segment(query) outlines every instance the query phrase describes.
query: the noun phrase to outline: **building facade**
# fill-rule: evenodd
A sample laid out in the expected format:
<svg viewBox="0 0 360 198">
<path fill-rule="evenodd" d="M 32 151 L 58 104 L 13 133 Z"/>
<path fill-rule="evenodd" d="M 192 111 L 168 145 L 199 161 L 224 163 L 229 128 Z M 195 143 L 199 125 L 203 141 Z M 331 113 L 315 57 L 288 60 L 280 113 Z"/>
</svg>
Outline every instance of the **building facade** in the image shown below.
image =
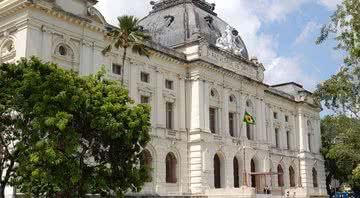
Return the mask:
<svg viewBox="0 0 360 198">
<path fill-rule="evenodd" d="M 210 197 L 259 197 L 266 192 L 278 197 L 318 197 L 326 195 L 324 161 L 319 151 L 321 147 L 320 130 L 320 105 L 313 100 L 311 94 L 300 85 L 292 82 L 271 86 L 263 83 L 265 67 L 255 58 L 250 58 L 244 42 L 233 27 L 217 16 L 215 5 L 202 0 L 166 0 L 152 1 L 153 9 L 140 23 L 152 36 L 153 41 L 149 46 L 152 55 L 149 59 L 131 53 L 126 60 L 126 67 L 121 75 L 121 49 L 103 57 L 101 52 L 109 42 L 106 33 L 114 27 L 108 24 L 100 12 L 94 6 L 97 0 L 0 0 L 0 63 L 17 61 L 22 57 L 38 56 L 45 61 L 54 62 L 67 69 L 72 69 L 83 75 L 95 73 L 104 64 L 108 70 L 108 77 L 117 80 L 123 75 L 131 97 L 138 103 L 148 103 L 152 106 L 151 119 L 151 141 L 144 152 L 145 162 L 151 165 L 153 179 L 151 183 L 147 183 L 141 193 L 133 196 L 178 196 L 189 197 L 193 196 Z M 256 123 L 252 125 L 244 124 L 243 119 L 246 111 L 253 116 Z M 13 191 L 10 187 L 6 193 L 11 198 Z"/>
</svg>

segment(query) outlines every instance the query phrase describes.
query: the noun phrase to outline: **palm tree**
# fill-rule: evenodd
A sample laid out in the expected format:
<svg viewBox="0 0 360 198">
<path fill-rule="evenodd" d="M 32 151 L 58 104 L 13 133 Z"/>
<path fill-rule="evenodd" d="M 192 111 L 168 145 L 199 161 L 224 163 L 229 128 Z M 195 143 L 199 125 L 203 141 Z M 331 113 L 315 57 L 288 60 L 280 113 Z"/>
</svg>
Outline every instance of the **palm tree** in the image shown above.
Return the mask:
<svg viewBox="0 0 360 198">
<path fill-rule="evenodd" d="M 125 84 L 124 83 L 124 72 L 125 62 L 127 54 L 127 49 L 131 48 L 133 52 L 138 54 L 142 56 L 146 56 L 149 57 L 149 53 L 148 49 L 145 44 L 145 43 L 151 39 L 150 35 L 143 31 L 143 28 L 139 24 L 139 19 L 133 16 L 123 15 L 125 16 L 118 17 L 119 27 L 115 28 L 110 32 L 108 34 L 112 41 L 112 43 L 106 47 L 103 51 L 104 55 L 109 52 L 114 48 L 116 49 L 123 48 L 123 53 L 121 71 L 121 85 Z"/>
</svg>

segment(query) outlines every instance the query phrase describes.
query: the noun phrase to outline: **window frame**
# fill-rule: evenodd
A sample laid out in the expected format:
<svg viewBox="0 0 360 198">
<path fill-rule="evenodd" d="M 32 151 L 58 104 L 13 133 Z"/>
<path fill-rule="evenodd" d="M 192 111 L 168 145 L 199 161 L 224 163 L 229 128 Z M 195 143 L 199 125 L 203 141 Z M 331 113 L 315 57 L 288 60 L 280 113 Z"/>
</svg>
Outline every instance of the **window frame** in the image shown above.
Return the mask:
<svg viewBox="0 0 360 198">
<path fill-rule="evenodd" d="M 209 130 L 210 130 L 212 134 L 217 134 L 218 132 L 218 109 L 214 107 L 210 107 L 209 110 Z"/>
<path fill-rule="evenodd" d="M 165 82 L 165 88 L 170 90 L 174 90 L 174 81 L 172 80 L 166 79 Z M 168 86 L 169 85 L 171 86 Z"/>
<path fill-rule="evenodd" d="M 112 74 L 119 75 L 121 75 L 122 70 L 122 66 L 121 65 L 116 63 L 112 63 Z M 118 68 L 118 72 L 117 74 L 117 70 Z"/>
<path fill-rule="evenodd" d="M 141 95 L 140 98 L 140 104 L 150 104 L 150 97 L 149 96 Z M 146 97 L 146 102 L 143 101 L 143 99 L 145 99 Z"/>
<path fill-rule="evenodd" d="M 233 112 L 229 112 L 229 133 L 231 137 L 236 137 L 235 130 L 236 132 L 236 114 Z"/>
<path fill-rule="evenodd" d="M 150 83 L 150 74 L 146 72 L 141 72 L 140 75 L 140 81 L 144 83 Z"/>
<path fill-rule="evenodd" d="M 275 128 L 275 146 L 276 148 L 280 148 L 280 140 L 279 137 L 280 139 L 279 129 L 280 128 Z"/>
<path fill-rule="evenodd" d="M 166 114 L 166 129 L 170 130 L 174 130 L 174 103 L 170 102 L 166 102 L 166 108 L 165 106 Z"/>
</svg>

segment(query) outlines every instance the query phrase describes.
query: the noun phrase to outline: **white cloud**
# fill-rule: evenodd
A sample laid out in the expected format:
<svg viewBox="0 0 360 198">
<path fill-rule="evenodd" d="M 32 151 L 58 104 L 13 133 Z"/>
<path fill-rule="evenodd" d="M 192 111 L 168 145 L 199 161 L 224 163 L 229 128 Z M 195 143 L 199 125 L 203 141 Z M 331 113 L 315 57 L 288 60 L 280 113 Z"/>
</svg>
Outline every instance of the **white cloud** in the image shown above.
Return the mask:
<svg viewBox="0 0 360 198">
<path fill-rule="evenodd" d="M 285 82 L 296 82 L 301 84 L 305 86 L 304 87 L 312 90 L 316 87 L 317 83 L 312 76 L 305 74 L 300 65 L 299 66 L 300 58 L 301 57 L 282 57 L 280 56 L 273 60 L 271 64 L 269 65 L 267 69 L 268 69 L 265 76 L 267 80 L 268 83 L 273 84 L 279 84 Z"/>
<path fill-rule="evenodd" d="M 228 22 L 238 30 L 244 41 L 248 49 L 251 56 L 257 56 L 260 61 L 263 62 L 267 70 L 265 74 L 267 83 L 280 83 L 290 81 L 295 81 L 306 84 L 304 85 L 314 87 L 314 81 L 303 72 L 298 58 L 280 56 L 277 51 L 278 43 L 277 39 L 271 35 L 262 33 L 260 30 L 264 23 L 275 22 L 280 22 L 286 19 L 287 15 L 299 9 L 305 3 L 310 0 L 226 0 L 226 4 L 223 0 L 209 0 L 207 1 L 216 3 L 216 11 L 222 19 Z M 124 0 L 102 0 L 97 7 L 112 24 L 116 23 L 116 17 L 125 14 L 135 15 L 141 18 L 147 14 L 151 9 L 150 4 L 146 1 L 132 0 L 134 1 Z"/>
<path fill-rule="evenodd" d="M 295 40 L 294 44 L 296 45 L 300 44 L 304 42 L 310 37 L 312 33 L 317 32 L 319 32 L 321 25 L 317 23 L 314 21 L 309 21 L 305 26 L 303 30 L 298 36 Z"/>
<path fill-rule="evenodd" d="M 318 3 L 326 7 L 330 10 L 334 10 L 336 9 L 337 5 L 341 4 L 342 0 L 319 0 L 319 2 Z"/>
</svg>

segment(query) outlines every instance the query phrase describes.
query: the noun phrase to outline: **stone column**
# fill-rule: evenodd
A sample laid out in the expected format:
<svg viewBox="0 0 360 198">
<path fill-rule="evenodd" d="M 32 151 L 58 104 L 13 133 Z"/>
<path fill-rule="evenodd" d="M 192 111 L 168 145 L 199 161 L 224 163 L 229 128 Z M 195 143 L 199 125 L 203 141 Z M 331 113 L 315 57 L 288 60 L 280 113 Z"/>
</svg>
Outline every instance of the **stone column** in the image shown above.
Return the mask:
<svg viewBox="0 0 360 198">
<path fill-rule="evenodd" d="M 270 105 L 268 110 L 270 111 L 268 113 L 270 122 L 269 123 L 269 138 L 268 136 L 269 140 L 268 140 L 274 148 L 275 145 L 276 147 L 275 133 L 274 124 L 273 111 L 271 107 Z"/>
<path fill-rule="evenodd" d="M 262 141 L 264 144 L 267 140 L 267 137 L 266 132 L 267 134 L 266 125 L 266 107 L 265 102 L 262 98 L 261 103 L 261 118 L 262 124 L 261 122 L 262 137 Z"/>
<path fill-rule="evenodd" d="M 179 129 L 182 131 L 186 131 L 185 121 L 186 117 L 185 112 L 186 114 L 185 100 L 186 102 L 185 84 L 185 80 L 184 78 L 180 78 L 179 81 L 178 91 L 178 95 L 177 99 L 179 108 L 178 107 L 179 121 Z"/>
<path fill-rule="evenodd" d="M 165 105 L 163 97 L 163 77 L 160 71 L 157 70 L 155 76 L 156 74 L 155 85 L 156 89 L 155 92 L 154 99 L 156 102 L 155 106 L 156 110 L 155 114 L 156 118 L 156 127 L 164 128 L 166 127 L 165 122 L 165 114 L 166 112 Z"/>
<path fill-rule="evenodd" d="M 223 133 L 222 136 L 227 137 L 225 136 L 230 136 L 229 129 L 229 92 L 228 90 L 224 88 L 223 91 L 222 106 L 222 114 L 220 114 L 219 121 L 221 120 L 222 122 L 223 123 L 219 126 L 223 126 L 220 129 L 220 133 Z"/>
<path fill-rule="evenodd" d="M 298 109 L 298 111 L 296 117 L 296 133 L 299 134 L 299 144 L 300 152 L 303 152 L 308 150 L 307 145 L 306 126 L 305 122 L 306 124 L 305 116 L 303 114 L 302 109 Z"/>
<path fill-rule="evenodd" d="M 206 131 L 209 132 L 210 132 L 209 116 L 209 112 L 210 88 L 209 89 L 210 85 L 209 82 L 205 81 L 202 81 L 203 87 L 203 89 L 199 91 L 201 91 L 202 97 L 200 100 L 200 105 L 202 105 L 202 114 L 201 119 L 202 117 L 202 123 L 201 128 Z"/>
<path fill-rule="evenodd" d="M 236 121 L 235 136 L 239 138 L 239 137 L 243 136 L 241 135 L 242 131 L 242 125 L 243 117 L 241 117 L 242 115 L 242 102 L 243 102 L 241 98 L 241 97 L 240 93 L 236 98 L 237 99 L 236 104 L 237 104 L 236 111 L 236 118 L 235 116 Z"/>
<path fill-rule="evenodd" d="M 205 121 L 207 119 L 204 119 L 205 115 L 204 112 L 206 112 L 204 108 L 204 107 L 208 105 L 208 102 L 205 101 L 204 91 L 205 87 L 205 85 L 204 81 L 200 80 L 195 80 L 190 82 L 189 81 L 191 90 L 191 95 L 187 96 L 189 100 L 190 106 L 190 111 L 191 113 L 189 121 L 190 123 L 190 127 L 191 131 L 199 131 L 204 129 L 206 124 Z"/>
<path fill-rule="evenodd" d="M 256 108 L 255 106 L 256 114 L 256 118 L 255 133 L 255 140 L 256 140 L 261 142 L 263 139 L 263 137 L 262 132 L 263 134 L 262 127 L 263 122 L 262 120 L 263 116 L 262 115 L 262 108 L 261 101 L 258 97 L 256 100 Z"/>
</svg>

